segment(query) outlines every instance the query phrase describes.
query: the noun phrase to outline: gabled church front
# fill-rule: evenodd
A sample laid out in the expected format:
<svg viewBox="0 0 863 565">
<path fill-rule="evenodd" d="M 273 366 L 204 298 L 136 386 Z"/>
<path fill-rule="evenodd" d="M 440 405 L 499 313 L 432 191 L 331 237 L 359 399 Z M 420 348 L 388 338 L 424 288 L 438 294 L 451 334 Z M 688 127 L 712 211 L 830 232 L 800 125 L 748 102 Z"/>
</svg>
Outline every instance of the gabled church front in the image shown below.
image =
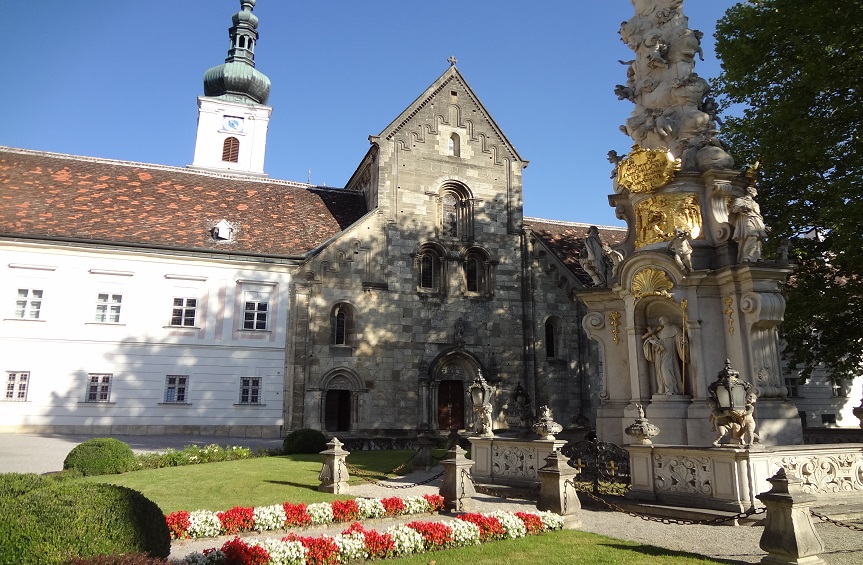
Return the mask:
<svg viewBox="0 0 863 565">
<path fill-rule="evenodd" d="M 352 435 L 410 435 L 422 430 L 470 429 L 474 420 L 467 387 L 481 374 L 493 387 L 495 428 L 505 428 L 515 399 L 552 407 L 556 419 L 569 428 L 588 429 L 595 416 L 601 369 L 581 327 L 582 314 L 573 293 L 592 284 L 578 261 L 589 226 L 522 217 L 522 171 L 527 165 L 480 102 L 451 59 L 449 68 L 378 135 L 343 190 L 267 178 L 263 154 L 272 107 L 266 106 L 270 83 L 253 65 L 258 23 L 249 0 L 243 0 L 230 28 L 231 46 L 225 63 L 206 71 L 193 163 L 186 169 L 0 147 L 0 251 L 4 273 L 0 287 L 8 309 L 0 321 L 6 391 L 0 402 L 0 431 L 120 434 L 178 433 L 215 435 L 278 436 L 302 426 Z M 622 239 L 622 229 L 601 229 L 606 242 Z"/>
</svg>

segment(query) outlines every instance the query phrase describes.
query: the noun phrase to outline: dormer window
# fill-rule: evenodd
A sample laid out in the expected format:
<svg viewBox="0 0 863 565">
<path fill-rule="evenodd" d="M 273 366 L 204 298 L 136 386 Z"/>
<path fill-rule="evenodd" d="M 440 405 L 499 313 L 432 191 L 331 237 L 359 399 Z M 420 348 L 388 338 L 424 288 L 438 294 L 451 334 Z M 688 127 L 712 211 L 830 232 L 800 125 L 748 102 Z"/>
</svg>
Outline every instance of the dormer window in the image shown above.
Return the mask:
<svg viewBox="0 0 863 565">
<path fill-rule="evenodd" d="M 228 242 L 232 241 L 232 237 L 234 229 L 230 223 L 223 219 L 211 229 L 211 235 L 213 239 L 217 241 Z"/>
<path fill-rule="evenodd" d="M 223 145 L 222 162 L 238 162 L 239 152 L 239 140 L 235 137 L 227 137 L 224 142 Z"/>
</svg>

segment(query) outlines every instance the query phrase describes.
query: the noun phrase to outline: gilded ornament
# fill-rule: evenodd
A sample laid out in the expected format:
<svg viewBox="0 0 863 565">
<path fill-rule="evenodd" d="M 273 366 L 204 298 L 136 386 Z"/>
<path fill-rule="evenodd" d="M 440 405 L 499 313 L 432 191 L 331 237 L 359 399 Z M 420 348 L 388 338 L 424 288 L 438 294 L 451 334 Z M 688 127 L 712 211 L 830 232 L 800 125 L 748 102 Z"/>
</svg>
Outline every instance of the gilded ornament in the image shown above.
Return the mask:
<svg viewBox="0 0 863 565">
<path fill-rule="evenodd" d="M 615 311 L 610 314 L 611 325 L 612 327 L 613 340 L 616 345 L 620 343 L 620 331 L 619 327 L 620 323 L 621 313 L 617 311 Z"/>
<path fill-rule="evenodd" d="M 735 331 L 733 324 L 734 322 L 732 317 L 733 313 L 732 307 L 733 299 L 730 295 L 724 298 L 724 304 L 726 305 L 726 309 L 724 311 L 728 318 L 729 334 L 733 335 Z"/>
<path fill-rule="evenodd" d="M 670 291 L 674 286 L 664 271 L 651 268 L 644 268 L 636 273 L 632 280 L 632 293 L 636 302 L 645 297 L 652 296 L 659 296 L 664 298 L 673 299 Z"/>
<path fill-rule="evenodd" d="M 655 243 L 673 241 L 675 230 L 688 231 L 692 240 L 703 239 L 702 228 L 702 222 L 698 197 L 693 194 L 665 194 L 655 196 L 642 200 L 635 205 L 636 227 L 636 249 Z"/>
<path fill-rule="evenodd" d="M 635 144 L 626 158 L 619 162 L 617 170 L 617 183 L 634 193 L 650 193 L 668 184 L 674 177 L 675 172 L 680 170 L 681 164 L 680 159 L 675 159 L 667 149 L 663 147 L 655 149 L 647 149 Z"/>
</svg>

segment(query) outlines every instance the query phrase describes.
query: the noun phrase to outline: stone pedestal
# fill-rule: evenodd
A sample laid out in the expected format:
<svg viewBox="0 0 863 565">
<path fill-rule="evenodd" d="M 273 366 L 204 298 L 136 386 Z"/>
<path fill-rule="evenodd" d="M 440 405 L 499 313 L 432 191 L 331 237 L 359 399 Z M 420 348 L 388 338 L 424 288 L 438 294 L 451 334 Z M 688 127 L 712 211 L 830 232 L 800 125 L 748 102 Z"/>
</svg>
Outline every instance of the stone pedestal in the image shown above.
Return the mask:
<svg viewBox="0 0 863 565">
<path fill-rule="evenodd" d="M 565 517 L 565 524 L 567 528 L 575 528 L 580 522 L 579 513 L 581 506 L 573 483 L 578 472 L 575 468 L 569 465 L 566 457 L 558 451 L 554 451 L 545 458 L 545 464 L 538 472 L 540 483 L 540 491 L 537 506 L 537 510 L 553 512 Z"/>
<path fill-rule="evenodd" d="M 691 397 L 679 395 L 653 395 L 649 404 L 650 422 L 661 430 L 659 437 L 662 444 L 685 445 L 693 444 L 688 437 L 688 430 L 685 424 L 689 407 L 691 403 Z"/>
<path fill-rule="evenodd" d="M 444 498 L 444 505 L 446 510 L 455 512 L 470 511 L 475 507 L 473 498 L 476 494 L 470 475 L 471 468 L 474 466 L 474 462 L 466 458 L 464 449 L 457 445 L 447 452 L 447 458 L 441 462 L 444 468 L 443 483 L 438 493 Z"/>
<path fill-rule="evenodd" d="M 770 554 L 763 558 L 761 563 L 780 565 L 793 564 L 801 564 L 813 565 L 827 563 L 817 555 L 825 550 L 823 542 L 817 533 L 812 522 L 810 508 L 816 501 L 816 497 L 803 492 L 802 480 L 795 476 L 788 477 L 784 469 L 780 469 L 774 476 L 767 480 L 773 485 L 771 490 L 757 496 L 765 505 L 767 509 L 764 531 L 759 546 Z"/>
<path fill-rule="evenodd" d="M 417 452 L 413 459 L 412 464 L 414 470 L 428 470 L 435 466 L 436 462 L 433 457 L 432 453 L 432 449 L 434 445 L 434 441 L 426 436 L 419 436 L 416 441 Z"/>
<path fill-rule="evenodd" d="M 333 438 L 327 445 L 328 449 L 319 453 L 323 456 L 323 465 L 318 478 L 321 482 L 318 487 L 318 491 L 336 494 L 347 494 L 349 490 L 348 480 L 349 476 L 345 461 L 350 452 L 342 449 L 342 444 L 337 438 Z"/>
<path fill-rule="evenodd" d="M 567 442 L 563 440 L 549 439 L 524 439 L 497 437 L 488 438 L 482 437 L 471 437 L 472 456 L 476 464 L 473 475 L 478 482 L 505 484 L 517 486 L 535 486 L 540 482 L 538 472 L 544 461 L 552 452 L 560 450 Z"/>
</svg>

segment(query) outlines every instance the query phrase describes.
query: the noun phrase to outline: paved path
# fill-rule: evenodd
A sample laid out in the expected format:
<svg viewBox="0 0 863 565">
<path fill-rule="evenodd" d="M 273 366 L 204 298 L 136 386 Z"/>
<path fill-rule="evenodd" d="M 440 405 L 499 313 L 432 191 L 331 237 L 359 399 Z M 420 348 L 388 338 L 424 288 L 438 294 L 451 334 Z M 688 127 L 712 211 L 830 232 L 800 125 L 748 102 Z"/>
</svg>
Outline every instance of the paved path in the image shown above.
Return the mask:
<svg viewBox="0 0 863 565">
<path fill-rule="evenodd" d="M 621 513 L 584 508 L 581 513 L 581 522 L 577 529 L 619 539 L 712 557 L 730 563 L 757 563 L 767 554 L 757 546 L 763 530 L 761 526 L 711 526 L 673 525 L 647 521 Z M 76 445 L 92 436 L 24 435 L 0 434 L 0 472 L 48 472 L 60 470 L 66 454 Z M 832 565 L 858 565 L 863 562 L 863 534 L 818 521 L 815 526 L 827 549 L 821 556 Z M 190 436 L 118 436 L 136 451 L 152 451 L 192 444 L 205 445 L 212 443 L 272 448 L 280 446 L 281 440 Z M 397 496 L 414 496 L 426 493 L 437 493 L 440 483 L 438 479 L 428 485 L 398 490 L 368 483 L 352 487 L 350 495 L 374 498 Z M 535 509 L 533 503 L 480 496 L 477 500 L 478 511 L 504 510 L 510 511 Z M 220 546 L 226 538 L 176 541 L 172 547 L 172 557 L 181 558 L 193 551 Z M 418 472 L 387 483 L 391 486 L 413 484 L 440 472 L 440 468 L 427 472 Z M 302 530 L 306 536 L 322 533 L 334 534 L 340 532 L 344 525 Z M 400 520 L 379 520 L 370 525 L 382 531 Z M 268 534 L 280 538 L 282 533 Z"/>
</svg>

